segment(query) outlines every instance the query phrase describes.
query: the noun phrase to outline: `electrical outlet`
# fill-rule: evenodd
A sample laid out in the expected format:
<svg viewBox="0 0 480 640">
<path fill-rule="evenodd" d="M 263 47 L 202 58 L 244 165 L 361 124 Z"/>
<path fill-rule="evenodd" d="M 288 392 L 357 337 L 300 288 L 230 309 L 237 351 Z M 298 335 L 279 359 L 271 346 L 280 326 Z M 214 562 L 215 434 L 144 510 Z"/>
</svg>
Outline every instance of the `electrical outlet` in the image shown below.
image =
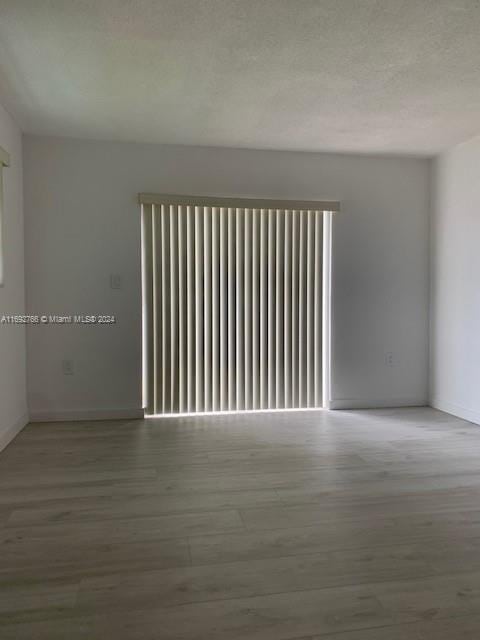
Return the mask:
<svg viewBox="0 0 480 640">
<path fill-rule="evenodd" d="M 64 359 L 62 362 L 62 369 L 63 375 L 73 375 L 74 373 L 74 365 L 73 360 L 69 359 Z"/>
<path fill-rule="evenodd" d="M 115 273 L 117 274 L 111 274 L 110 277 L 110 287 L 111 289 L 120 290 L 123 288 L 123 279 L 121 274 Z"/>
<path fill-rule="evenodd" d="M 386 352 L 385 355 L 385 365 L 389 367 L 391 367 L 395 366 L 396 362 L 393 352 Z"/>
</svg>

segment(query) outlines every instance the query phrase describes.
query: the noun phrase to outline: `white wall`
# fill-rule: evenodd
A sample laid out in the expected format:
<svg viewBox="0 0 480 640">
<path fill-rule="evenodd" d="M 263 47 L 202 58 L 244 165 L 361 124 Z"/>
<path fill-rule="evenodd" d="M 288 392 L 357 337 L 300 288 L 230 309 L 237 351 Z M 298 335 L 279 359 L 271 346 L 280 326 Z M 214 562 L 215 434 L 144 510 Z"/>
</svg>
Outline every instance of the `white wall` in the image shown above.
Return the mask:
<svg viewBox="0 0 480 640">
<path fill-rule="evenodd" d="M 29 313 L 88 314 L 110 313 L 118 315 L 117 326 L 35 326 L 28 329 L 29 405 L 36 418 L 52 416 L 81 417 L 85 410 L 105 412 L 135 410 L 141 406 L 141 323 L 140 222 L 136 196 L 139 191 L 313 199 L 340 199 L 343 211 L 335 218 L 333 257 L 333 403 L 335 407 L 388 406 L 427 402 L 428 246 L 429 164 L 426 160 L 392 158 L 92 142 L 29 136 L 25 137 L 25 166 L 27 231 L 26 235 L 28 288 L 27 301 Z M 125 278 L 123 291 L 109 289 L 109 274 L 119 272 Z M 75 367 L 74 376 L 62 376 L 61 359 L 73 358 Z M 385 352 L 394 353 L 395 367 L 385 366 Z"/>
<path fill-rule="evenodd" d="M 480 423 L 480 183 L 479 175 L 480 157 L 480 136 L 440 156 L 433 165 L 432 231 L 431 360 L 431 401 L 433 406 L 467 419 Z"/>
<path fill-rule="evenodd" d="M 22 180 L 22 141 L 20 131 L 8 113 L 0 106 L 0 145 L 10 154 L 11 166 L 3 170 L 4 203 L 3 230 L 5 279 L 4 286 L 0 288 L 0 318 L 4 315 L 24 314 L 25 308 L 24 265 L 23 193 Z M 25 326 L 0 323 L 0 451 L 27 422 L 25 357 Z"/>
</svg>

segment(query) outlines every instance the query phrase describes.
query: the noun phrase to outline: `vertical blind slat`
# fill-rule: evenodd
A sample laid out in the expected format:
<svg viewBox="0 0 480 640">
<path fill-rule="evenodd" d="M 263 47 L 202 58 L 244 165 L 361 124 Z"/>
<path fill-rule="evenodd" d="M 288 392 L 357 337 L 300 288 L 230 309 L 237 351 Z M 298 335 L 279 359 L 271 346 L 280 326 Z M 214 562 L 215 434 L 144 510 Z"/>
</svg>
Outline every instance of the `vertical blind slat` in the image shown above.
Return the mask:
<svg viewBox="0 0 480 640">
<path fill-rule="evenodd" d="M 227 220 L 228 210 L 223 207 L 220 210 L 220 272 L 219 295 L 220 329 L 220 410 L 225 411 L 228 407 L 228 312 L 228 257 L 227 253 L 228 241 Z"/>
<path fill-rule="evenodd" d="M 259 261 L 260 277 L 259 303 L 260 301 L 259 316 L 259 369 L 260 373 L 259 384 L 259 408 L 263 409 L 267 408 L 268 384 L 267 378 L 268 328 L 268 292 L 267 288 L 268 264 L 268 211 L 263 209 L 260 212 L 260 257 Z"/>
<path fill-rule="evenodd" d="M 240 410 L 244 409 L 245 398 L 244 391 L 245 381 L 244 358 L 244 308 L 245 304 L 244 287 L 244 267 L 243 262 L 244 254 L 243 250 L 244 242 L 244 215 L 241 209 L 236 209 L 235 223 L 236 227 L 235 234 L 235 272 L 236 294 L 235 321 L 236 377 L 236 410 Z"/>
<path fill-rule="evenodd" d="M 314 243 L 315 237 L 315 220 L 313 211 L 308 211 L 307 230 L 306 265 L 307 272 L 306 279 L 306 377 L 306 407 L 311 407 L 315 406 L 315 402 L 313 392 L 314 388 L 313 369 L 314 352 L 313 333 L 313 327 L 314 281 L 315 272 L 314 267 L 315 247 Z"/>
<path fill-rule="evenodd" d="M 220 410 L 220 342 L 219 319 L 220 299 L 219 295 L 220 281 L 220 229 L 219 208 L 213 208 L 212 213 L 212 313 L 212 410 L 216 411 Z"/>
<path fill-rule="evenodd" d="M 170 358 L 170 318 L 168 302 L 170 298 L 170 254 L 169 231 L 169 219 L 167 213 L 166 208 L 163 204 L 161 207 L 160 241 L 161 283 L 161 306 L 162 328 L 161 334 L 162 346 L 161 387 L 161 411 L 167 414 L 170 410 L 170 388 L 169 384 L 170 380 L 169 372 Z"/>
<path fill-rule="evenodd" d="M 204 266 L 203 270 L 204 294 L 204 350 L 203 365 L 204 371 L 203 375 L 204 381 L 204 411 L 212 411 L 212 371 L 211 367 L 212 359 L 212 293 L 211 289 L 212 277 L 212 248 L 211 244 L 212 238 L 212 211 L 210 207 L 204 207 L 203 236 L 203 248 Z"/>
<path fill-rule="evenodd" d="M 267 273 L 268 307 L 268 317 L 267 321 L 268 331 L 267 372 L 267 408 L 274 408 L 276 404 L 276 304 L 276 250 L 276 212 L 272 210 L 268 210 L 268 239 L 267 241 L 268 253 L 266 269 Z"/>
<path fill-rule="evenodd" d="M 276 210 L 276 257 L 275 306 L 275 340 L 276 346 L 275 365 L 276 373 L 275 380 L 276 384 L 275 395 L 275 408 L 282 408 L 286 405 L 283 391 L 284 387 L 283 365 L 284 351 L 283 333 L 284 329 L 283 321 L 284 319 L 284 292 L 283 279 L 284 265 L 283 240 L 285 217 L 284 211 Z"/>
<path fill-rule="evenodd" d="M 169 215 L 170 269 L 170 298 L 168 306 L 170 307 L 170 396 L 169 400 L 170 412 L 178 412 L 178 338 L 179 328 L 178 297 L 179 293 L 178 278 L 178 251 L 179 247 L 178 242 L 178 229 L 177 218 L 178 214 L 175 206 L 171 205 Z"/>
<path fill-rule="evenodd" d="M 187 291 L 187 304 L 186 306 L 187 320 L 187 411 L 191 412 L 195 411 L 195 305 L 195 246 L 194 223 L 194 208 L 189 206 L 186 209 L 186 257 L 187 281 L 186 285 Z"/>
<path fill-rule="evenodd" d="M 292 219 L 293 213 L 290 211 L 285 211 L 285 218 L 284 247 L 284 262 L 285 266 L 284 271 L 284 405 L 286 409 L 292 407 L 292 339 L 292 314 L 291 310 L 292 300 L 291 294 L 292 290 L 292 275 L 291 271 L 292 265 L 292 254 L 291 250 L 292 234 Z"/>
<path fill-rule="evenodd" d="M 232 411 L 236 409 L 236 333 L 235 329 L 236 317 L 235 311 L 236 307 L 235 269 L 236 264 L 235 259 L 235 233 L 236 229 L 235 220 L 235 209 L 228 208 L 227 213 L 227 290 L 228 295 L 227 310 L 227 386 L 228 389 L 227 400 L 228 410 Z"/>
<path fill-rule="evenodd" d="M 314 391 L 316 402 L 316 406 L 321 406 L 322 398 L 322 298 L 322 260 L 323 238 L 323 216 L 321 212 L 315 212 L 315 257 L 314 261 L 315 265 L 314 294 Z"/>
<path fill-rule="evenodd" d="M 259 346 L 260 316 L 260 299 L 259 301 L 260 283 L 260 211 L 254 208 L 252 218 L 252 312 L 251 316 L 252 322 L 252 409 L 260 408 L 260 382 L 259 359 L 260 355 Z"/>
<path fill-rule="evenodd" d="M 299 236 L 300 220 L 298 211 L 294 211 L 292 218 L 292 234 L 291 251 L 292 267 L 291 271 L 292 279 L 292 306 L 291 304 L 292 316 L 291 332 L 292 340 L 292 362 L 291 360 L 292 381 L 291 402 L 294 407 L 299 405 L 298 389 L 299 389 L 298 379 L 299 367 L 298 369 L 299 359 L 299 345 L 298 338 L 299 316 Z"/>
<path fill-rule="evenodd" d="M 299 311 L 298 320 L 298 406 L 306 407 L 306 379 L 307 375 L 306 366 L 306 257 L 307 235 L 307 211 L 301 211 L 299 215 L 300 224 L 299 233 L 299 265 L 298 288 L 298 298 L 299 302 L 298 307 Z"/>
<path fill-rule="evenodd" d="M 252 345 L 252 212 L 247 209 L 244 213 L 244 337 L 244 371 L 245 385 L 244 406 L 245 410 L 252 409 L 252 354 L 253 350 Z"/>
<path fill-rule="evenodd" d="M 187 372 L 186 351 L 186 249 L 185 245 L 186 241 L 186 224 L 185 211 L 184 207 L 180 206 L 177 209 L 178 241 L 178 379 L 178 408 L 179 412 L 187 412 L 186 391 L 187 387 L 186 376 Z"/>
<path fill-rule="evenodd" d="M 204 408 L 203 366 L 203 340 L 204 336 L 203 327 L 204 290 L 203 269 L 203 207 L 195 207 L 195 314 L 196 318 L 195 327 L 196 331 L 195 340 L 195 362 L 196 366 L 195 403 L 195 408 L 196 412 L 202 412 Z"/>
</svg>

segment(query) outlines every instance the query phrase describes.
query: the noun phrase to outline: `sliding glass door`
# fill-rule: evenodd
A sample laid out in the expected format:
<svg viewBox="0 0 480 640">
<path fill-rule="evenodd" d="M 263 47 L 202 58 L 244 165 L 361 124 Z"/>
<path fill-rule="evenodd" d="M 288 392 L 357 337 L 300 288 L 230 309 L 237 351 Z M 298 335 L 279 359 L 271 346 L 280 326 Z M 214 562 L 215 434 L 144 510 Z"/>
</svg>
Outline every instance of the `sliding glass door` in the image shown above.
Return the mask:
<svg viewBox="0 0 480 640">
<path fill-rule="evenodd" d="M 321 407 L 325 358 L 323 353 L 325 304 L 324 243 L 324 209 L 296 208 L 229 206 L 173 203 L 162 201 L 142 203 L 145 409 L 148 415 Z"/>
</svg>

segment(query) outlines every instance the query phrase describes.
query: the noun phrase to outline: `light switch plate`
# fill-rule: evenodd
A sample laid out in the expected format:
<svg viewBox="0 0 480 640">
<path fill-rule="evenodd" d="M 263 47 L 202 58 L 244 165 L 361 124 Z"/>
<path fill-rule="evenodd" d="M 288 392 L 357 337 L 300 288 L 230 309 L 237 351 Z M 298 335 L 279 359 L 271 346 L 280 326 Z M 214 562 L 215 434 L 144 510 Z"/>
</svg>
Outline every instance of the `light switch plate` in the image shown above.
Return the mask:
<svg viewBox="0 0 480 640">
<path fill-rule="evenodd" d="M 73 375 L 74 373 L 74 367 L 73 360 L 69 359 L 65 359 L 63 360 L 62 361 L 62 369 L 63 375 Z"/>
</svg>

